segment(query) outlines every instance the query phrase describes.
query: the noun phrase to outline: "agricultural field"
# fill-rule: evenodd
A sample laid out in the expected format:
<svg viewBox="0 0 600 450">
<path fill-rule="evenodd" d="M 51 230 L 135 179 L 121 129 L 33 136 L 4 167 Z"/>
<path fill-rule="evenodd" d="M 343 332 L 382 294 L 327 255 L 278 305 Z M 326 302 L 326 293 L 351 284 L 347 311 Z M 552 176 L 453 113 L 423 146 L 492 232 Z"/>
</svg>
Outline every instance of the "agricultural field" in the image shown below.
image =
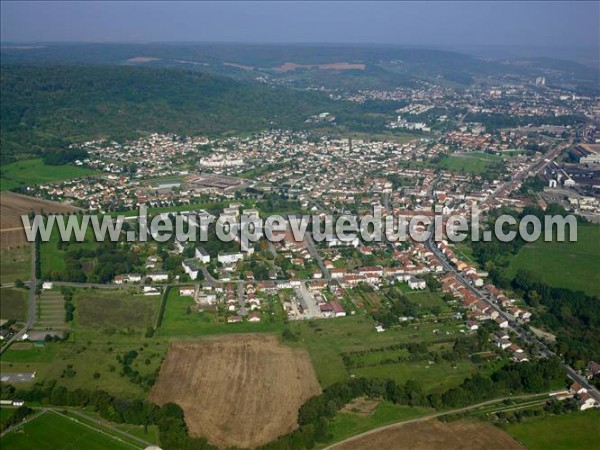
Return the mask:
<svg viewBox="0 0 600 450">
<path fill-rule="evenodd" d="M 208 338 L 201 341 L 172 343 L 160 371 L 158 379 L 150 394 L 150 400 L 161 405 L 170 402 L 179 403 L 185 414 L 185 419 L 192 436 L 204 436 L 211 442 L 219 446 L 252 447 L 266 443 L 294 429 L 296 425 L 298 408 L 308 398 L 321 392 L 310 360 L 306 352 L 281 345 L 276 337 L 271 335 L 252 335 L 248 334 Z"/>
<path fill-rule="evenodd" d="M 0 441 L 2 448 L 8 450 L 62 450 L 78 448 L 89 450 L 123 450 L 142 449 L 144 445 L 137 445 L 124 440 L 119 436 L 104 430 L 99 430 L 89 425 L 53 411 L 41 412 L 37 417 L 3 436 Z"/>
<path fill-rule="evenodd" d="M 0 284 L 14 283 L 17 280 L 26 281 L 31 278 L 31 267 L 32 249 L 30 245 L 25 245 L 20 247 L 4 248 L 0 248 Z"/>
<path fill-rule="evenodd" d="M 530 270 L 551 286 L 568 288 L 574 290 L 581 290 L 591 295 L 600 296 L 600 250 L 600 225 L 579 224 L 577 242 L 545 242 L 541 240 L 525 245 L 516 256 L 510 257 L 510 265 L 506 273 L 511 278 L 515 275 L 518 269 L 525 269 Z"/>
<path fill-rule="evenodd" d="M 351 440 L 332 446 L 337 450 L 357 450 L 367 448 L 376 448 L 382 450 L 391 450 L 401 448 L 398 443 L 410 443 L 409 449 L 420 450 L 445 450 L 450 449 L 473 450 L 488 449 L 521 450 L 525 448 L 510 436 L 497 427 L 487 423 L 476 421 L 462 421 L 446 423 L 435 420 L 427 420 L 401 424 Z"/>
<path fill-rule="evenodd" d="M 13 248 L 28 245 L 22 223 L 21 216 L 29 214 L 32 210 L 38 213 L 42 210 L 47 213 L 68 213 L 78 210 L 72 206 L 44 200 L 10 192 L 2 192 L 0 195 L 0 248 Z"/>
<path fill-rule="evenodd" d="M 598 448 L 600 441 L 600 410 L 590 410 L 557 416 L 545 417 L 517 424 L 511 424 L 503 427 L 508 433 L 523 444 L 529 450 L 544 450 L 548 449 L 559 450 L 570 450 Z"/>
<path fill-rule="evenodd" d="M 20 371 L 25 372 L 36 371 L 36 380 L 54 380 L 69 389 L 85 388 L 92 389 L 103 389 L 116 395 L 143 398 L 155 379 L 167 348 L 166 340 L 145 338 L 146 328 L 154 325 L 161 296 L 132 295 L 128 290 L 116 291 L 80 290 L 74 294 L 75 315 L 68 340 L 63 342 L 49 342 L 42 345 L 14 345 L 2 355 L 0 366 L 2 371 L 11 372 Z M 61 315 L 65 307 L 61 305 Z"/>
<path fill-rule="evenodd" d="M 25 290 L 13 288 L 0 288 L 0 318 L 4 320 L 15 320 L 20 321 L 25 320 L 27 308 L 27 293 Z"/>
<path fill-rule="evenodd" d="M 3 165 L 0 177 L 1 183 L 1 190 L 5 191 L 24 186 L 30 186 L 50 182 L 61 181 L 70 179 L 91 176 L 99 173 L 91 169 L 70 165 L 65 165 L 51 166 L 47 165 L 40 159 L 30 159 L 15 162 L 10 164 Z"/>
<path fill-rule="evenodd" d="M 107 291 L 81 290 L 75 294 L 75 318 L 78 329 L 92 329 L 110 333 L 123 332 L 133 329 L 145 329 L 152 326 L 156 323 L 161 297 L 160 295 L 146 296 L 125 290 Z"/>
</svg>

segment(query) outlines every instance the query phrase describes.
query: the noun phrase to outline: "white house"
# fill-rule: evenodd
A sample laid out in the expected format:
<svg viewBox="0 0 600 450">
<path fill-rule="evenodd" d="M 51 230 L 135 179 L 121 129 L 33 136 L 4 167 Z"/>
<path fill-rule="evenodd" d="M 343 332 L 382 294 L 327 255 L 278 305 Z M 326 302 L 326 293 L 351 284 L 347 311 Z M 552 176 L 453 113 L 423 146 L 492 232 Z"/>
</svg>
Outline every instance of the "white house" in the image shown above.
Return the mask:
<svg viewBox="0 0 600 450">
<path fill-rule="evenodd" d="M 237 262 L 243 259 L 243 254 L 238 252 L 234 253 L 222 253 L 218 254 L 217 259 L 221 264 L 232 264 Z"/>
<path fill-rule="evenodd" d="M 210 256 L 207 251 L 203 248 L 198 246 L 195 250 L 195 255 L 196 259 L 205 264 L 211 263 L 210 262 Z"/>
<path fill-rule="evenodd" d="M 198 276 L 199 272 L 199 268 L 195 265 L 194 261 L 190 260 L 185 260 L 182 262 L 182 266 L 186 274 L 188 274 L 192 280 L 196 280 Z"/>
<path fill-rule="evenodd" d="M 182 296 L 189 296 L 194 297 L 195 293 L 195 288 L 193 287 L 181 287 L 179 290 L 179 295 Z"/>
<path fill-rule="evenodd" d="M 408 284 L 409 288 L 414 290 L 417 289 L 425 289 L 426 287 L 426 281 L 415 277 L 411 277 L 408 281 Z"/>
<path fill-rule="evenodd" d="M 151 279 L 154 282 L 163 282 L 168 281 L 168 273 L 166 272 L 158 272 L 154 273 L 150 273 L 146 276 Z"/>
</svg>

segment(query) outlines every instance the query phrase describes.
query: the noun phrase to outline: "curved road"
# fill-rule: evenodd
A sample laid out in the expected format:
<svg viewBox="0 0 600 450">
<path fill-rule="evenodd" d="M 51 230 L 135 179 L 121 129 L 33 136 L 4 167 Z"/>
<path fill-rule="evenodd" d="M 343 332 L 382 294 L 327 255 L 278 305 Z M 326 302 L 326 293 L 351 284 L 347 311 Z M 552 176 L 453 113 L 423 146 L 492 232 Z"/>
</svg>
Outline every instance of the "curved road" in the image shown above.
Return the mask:
<svg viewBox="0 0 600 450">
<path fill-rule="evenodd" d="M 518 396 L 509 396 L 490 400 L 473 405 L 442 412 L 435 413 L 409 420 L 398 422 L 383 426 L 355 435 L 344 440 L 333 444 L 325 448 L 324 450 L 328 450 L 333 449 L 340 445 L 357 440 L 364 437 L 390 429 L 403 426 L 408 424 L 422 422 L 426 421 L 447 415 L 464 412 L 507 400 L 523 399 L 537 397 L 545 393 L 540 393 L 536 394 L 530 394 Z"/>
</svg>

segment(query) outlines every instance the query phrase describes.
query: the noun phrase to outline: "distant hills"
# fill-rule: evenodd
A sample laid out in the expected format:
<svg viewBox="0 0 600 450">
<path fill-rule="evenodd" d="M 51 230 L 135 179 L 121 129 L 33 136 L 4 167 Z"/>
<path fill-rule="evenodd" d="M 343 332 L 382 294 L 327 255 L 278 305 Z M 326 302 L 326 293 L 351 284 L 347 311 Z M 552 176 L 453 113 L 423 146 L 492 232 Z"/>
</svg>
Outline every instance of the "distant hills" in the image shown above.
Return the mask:
<svg viewBox="0 0 600 450">
<path fill-rule="evenodd" d="M 97 137 L 130 138 L 145 132 L 171 132 L 189 135 L 235 133 L 260 130 L 270 127 L 296 128 L 302 125 L 308 116 L 323 111 L 333 103 L 325 95 L 239 81 L 226 77 L 198 72 L 160 68 L 144 68 L 127 66 L 23 65 L 3 64 L 1 70 L 1 92 L 0 97 L 2 162 L 10 162 L 16 153 L 35 154 L 46 148 L 59 147 L 65 142 L 75 142 Z"/>
<path fill-rule="evenodd" d="M 306 126 L 304 122 L 308 116 L 326 111 L 336 114 L 342 126 L 363 131 L 380 131 L 399 105 L 392 103 L 359 105 L 348 102 L 333 102 L 326 94 L 306 87 L 340 90 L 381 89 L 422 86 L 423 81 L 464 89 L 474 84 L 484 87 L 506 82 L 532 83 L 536 76 L 545 75 L 548 86 L 560 86 L 578 92 L 599 93 L 598 70 L 581 64 L 550 59 L 488 60 L 449 51 L 404 48 L 392 46 L 191 44 L 72 44 L 10 45 L 3 43 L 0 51 L 2 60 L 0 77 L 1 155 L 3 164 L 14 160 L 15 156 L 38 155 L 42 150 L 102 136 L 118 139 L 134 137 L 144 132 L 171 132 L 189 135 L 235 133 L 261 130 L 270 127 L 300 128 Z"/>
</svg>

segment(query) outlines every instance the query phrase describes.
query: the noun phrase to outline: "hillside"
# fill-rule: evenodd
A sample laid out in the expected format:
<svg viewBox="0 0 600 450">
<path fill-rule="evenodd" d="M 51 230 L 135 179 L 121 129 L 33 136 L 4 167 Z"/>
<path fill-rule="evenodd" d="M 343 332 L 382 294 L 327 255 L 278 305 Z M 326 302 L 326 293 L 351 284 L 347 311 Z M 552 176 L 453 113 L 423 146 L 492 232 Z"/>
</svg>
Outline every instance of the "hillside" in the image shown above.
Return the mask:
<svg viewBox="0 0 600 450">
<path fill-rule="evenodd" d="M 126 138 L 145 132 L 171 132 L 190 135 L 253 131 L 272 126 L 292 128 L 303 124 L 307 116 L 326 110 L 331 103 L 324 95 L 238 81 L 225 77 L 197 72 L 172 69 L 122 66 L 52 66 L 10 65 L 2 64 L 0 86 L 2 163 L 11 162 L 16 154 L 38 154 L 42 149 L 61 145 L 63 141 L 76 142 L 98 137 Z"/>
</svg>

